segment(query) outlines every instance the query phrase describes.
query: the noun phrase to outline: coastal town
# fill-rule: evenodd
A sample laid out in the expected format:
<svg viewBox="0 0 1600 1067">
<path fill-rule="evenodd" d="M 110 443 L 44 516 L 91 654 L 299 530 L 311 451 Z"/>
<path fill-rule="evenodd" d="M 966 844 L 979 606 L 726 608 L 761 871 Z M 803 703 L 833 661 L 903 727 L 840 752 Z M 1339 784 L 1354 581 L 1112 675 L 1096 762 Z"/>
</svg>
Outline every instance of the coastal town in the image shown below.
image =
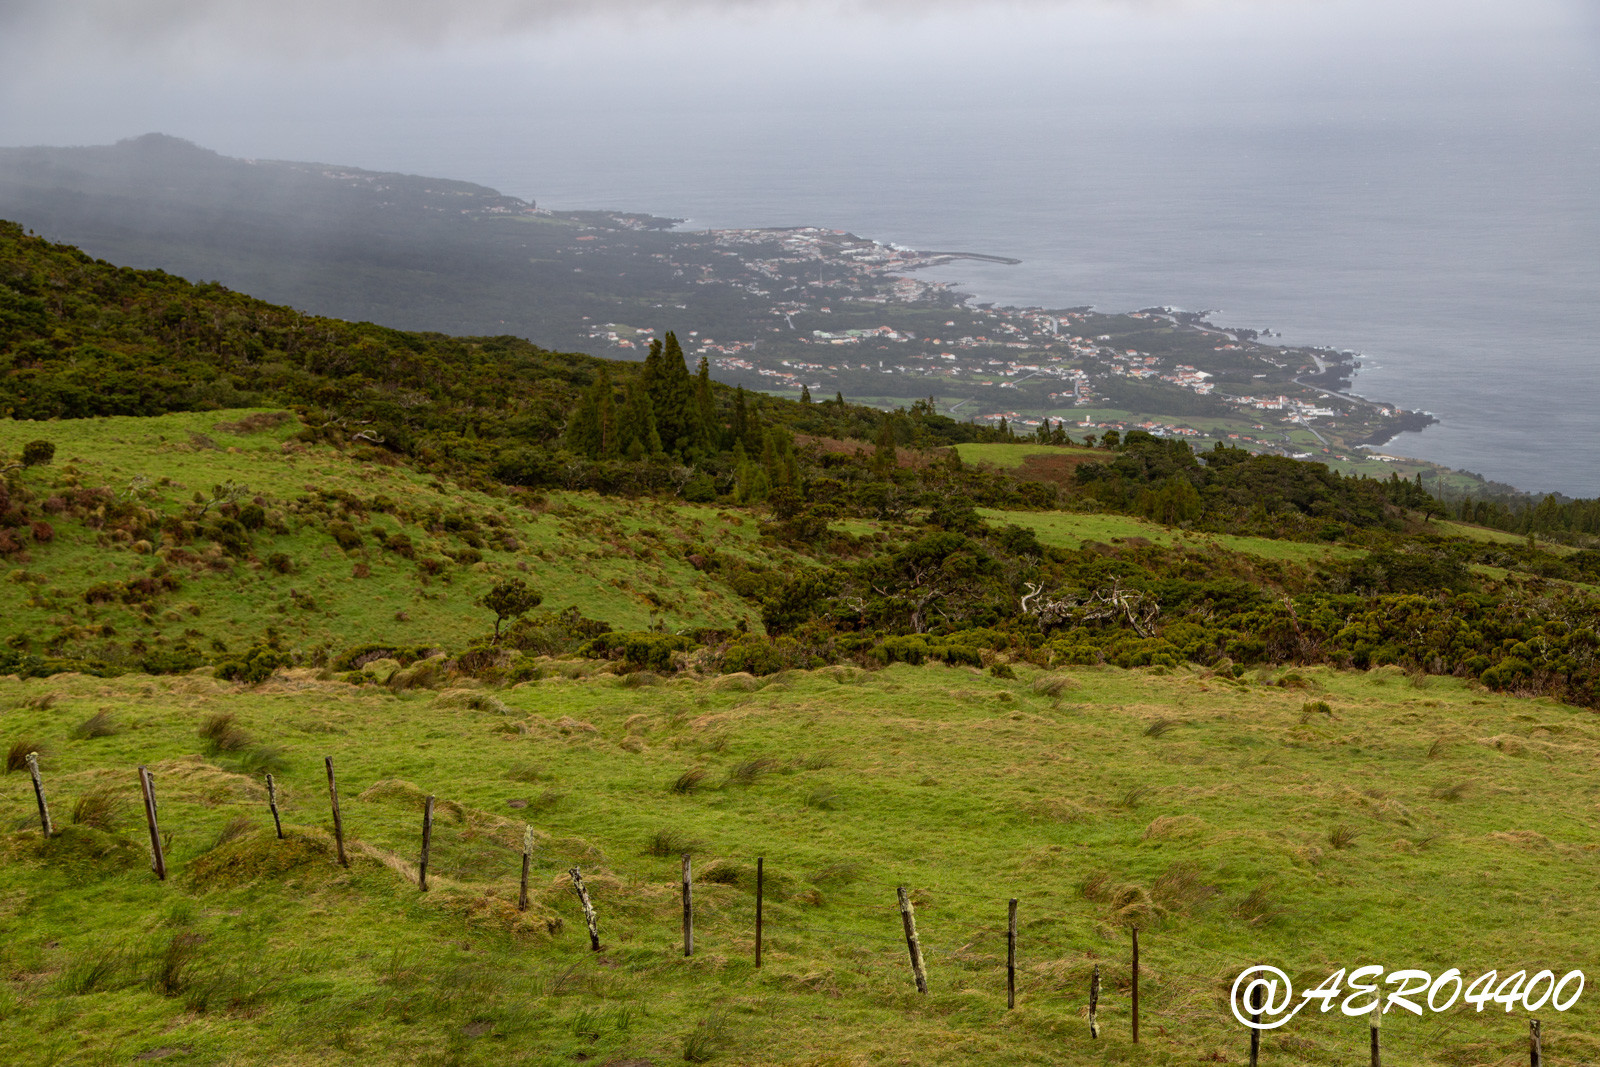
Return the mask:
<svg viewBox="0 0 1600 1067">
<path fill-rule="evenodd" d="M 1301 458 L 1347 460 L 1358 446 L 1378 446 L 1398 432 L 1427 425 L 1432 416 L 1366 400 L 1348 392 L 1357 354 L 1268 344 L 1259 331 L 1218 326 L 1201 314 L 1157 307 L 1110 315 L 1087 307 L 1053 309 L 975 304 L 950 283 L 917 278 L 916 272 L 969 259 L 1010 262 L 999 257 L 911 250 L 875 242 L 837 229 L 803 228 L 673 231 L 665 248 L 650 253 L 652 264 L 688 293 L 672 305 L 659 302 L 642 322 L 589 321 L 584 339 L 596 354 L 642 357 L 651 342 L 673 328 L 690 360 L 705 358 L 717 379 L 788 396 L 835 396 L 891 407 L 929 397 L 951 417 L 1005 425 L 1016 435 L 1056 426 L 1080 437 L 1133 429 L 1205 443 L 1213 441 Z M 613 239 L 603 227 L 576 239 L 592 246 Z M 630 216 L 626 224 L 626 241 L 641 227 Z"/>
</svg>

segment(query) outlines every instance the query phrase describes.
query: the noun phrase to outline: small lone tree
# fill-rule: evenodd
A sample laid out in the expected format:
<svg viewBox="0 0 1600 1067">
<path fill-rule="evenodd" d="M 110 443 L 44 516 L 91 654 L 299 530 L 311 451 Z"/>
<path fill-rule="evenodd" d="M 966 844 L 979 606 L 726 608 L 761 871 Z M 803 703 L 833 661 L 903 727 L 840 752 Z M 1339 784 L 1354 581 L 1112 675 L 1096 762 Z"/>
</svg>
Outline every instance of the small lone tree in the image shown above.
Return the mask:
<svg viewBox="0 0 1600 1067">
<path fill-rule="evenodd" d="M 497 645 L 501 635 L 501 626 L 505 620 L 518 618 L 542 603 L 542 594 L 527 587 L 526 583 L 517 577 L 497 583 L 480 601 L 482 605 L 496 614 L 495 630 L 493 643 Z"/>
<path fill-rule="evenodd" d="M 53 443 L 43 440 L 36 440 L 26 443 L 23 449 L 21 459 L 24 466 L 29 467 L 39 465 L 47 465 L 52 461 L 56 448 Z"/>
</svg>

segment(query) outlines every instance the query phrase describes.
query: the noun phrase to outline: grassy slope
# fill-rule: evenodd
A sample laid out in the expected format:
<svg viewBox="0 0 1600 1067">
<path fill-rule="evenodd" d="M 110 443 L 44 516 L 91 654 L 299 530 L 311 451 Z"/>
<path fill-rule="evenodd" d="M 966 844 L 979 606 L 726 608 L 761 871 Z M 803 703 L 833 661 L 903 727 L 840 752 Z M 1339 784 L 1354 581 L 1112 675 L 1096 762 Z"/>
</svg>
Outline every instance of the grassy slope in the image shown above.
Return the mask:
<svg viewBox="0 0 1600 1067">
<path fill-rule="evenodd" d="M 620 628 L 644 628 L 656 615 L 670 628 L 760 620 L 724 586 L 700 574 L 681 558 L 681 546 L 692 541 L 751 557 L 782 555 L 756 546 L 754 521 L 713 508 L 632 502 L 575 493 L 553 493 L 534 506 L 445 485 L 413 470 L 357 460 L 329 448 L 288 441 L 298 422 L 251 434 L 224 430 L 252 412 L 227 411 L 48 423 L 0 421 L 0 452 L 18 453 L 26 441 L 42 437 L 58 445 L 54 464 L 22 471 L 23 480 L 42 498 L 70 483 L 125 491 L 143 477 L 146 503 L 172 514 L 225 480 L 246 485 L 284 518 L 289 534 L 257 531 L 252 551 L 259 561 L 279 551 L 295 560 L 295 572 L 284 576 L 249 561 L 236 561 L 226 571 L 182 567 L 184 586 L 161 601 L 156 618 L 146 625 L 130 608 L 85 605 L 82 594 L 89 584 L 148 571 L 153 560 L 123 542 L 102 546 L 96 532 L 77 520 L 53 520 L 58 535 L 52 544 L 30 546 L 28 563 L 13 563 L 9 582 L 0 583 L 0 609 L 15 629 L 45 635 L 90 621 L 111 623 L 124 641 L 135 634 L 177 640 L 188 630 L 236 646 L 275 624 L 298 646 L 329 643 L 339 648 L 373 640 L 461 645 L 493 626 L 477 599 L 501 576 L 522 576 L 544 593 L 546 608 L 573 605 Z M 502 517 L 526 552 L 504 551 L 488 537 L 478 565 L 451 564 L 431 579 L 412 562 L 379 548 L 367 532 L 375 526 L 410 535 L 420 559 L 467 547 L 455 534 L 434 533 L 380 512 L 352 518 L 367 543 L 346 552 L 327 534 L 328 516 L 294 512 L 295 500 L 317 491 L 342 491 L 369 500 L 380 493 L 417 513 L 433 508 Z M 309 595 L 315 606 L 307 609 L 289 591 Z M 364 562 L 371 577 L 353 577 Z"/>
<path fill-rule="evenodd" d="M 1141 538 L 1162 545 L 1185 543 L 1197 547 L 1215 544 L 1235 552 L 1266 559 L 1290 561 L 1305 564 L 1329 559 L 1350 558 L 1363 554 L 1358 550 L 1328 545 L 1285 541 L 1266 538 L 1210 534 L 1192 534 L 1132 516 L 1057 512 L 1011 512 L 978 508 L 979 515 L 994 523 L 1010 523 L 1033 530 L 1043 544 L 1077 549 L 1090 540 L 1106 543 L 1132 538 Z"/>
<path fill-rule="evenodd" d="M 694 1033 L 720 1034 L 720 1062 L 809 1064 L 1182 1062 L 1241 1058 L 1246 1038 L 1223 1004 L 1233 973 L 1269 961 L 1303 981 L 1369 962 L 1430 969 L 1600 968 L 1586 901 L 1600 872 L 1591 784 L 1600 731 L 1589 712 L 1478 692 L 1439 678 L 1419 689 L 1393 669 L 1358 675 L 1306 670 L 1312 691 L 1222 681 L 1204 674 L 1075 670 L 1057 691 L 944 666 L 792 674 L 764 685 L 739 677 L 628 688 L 611 677 L 545 679 L 466 706 L 466 694 L 355 688 L 300 672 L 244 692 L 205 677 L 0 681 L 3 739 L 38 742 L 58 823 L 97 785 L 113 789 L 121 843 L 81 828 L 41 849 L 26 774 L 0 777 L 1 923 L 0 1041 L 17 1062 L 108 1063 L 167 1048 L 174 1063 L 541 1063 L 634 1056 L 679 1063 Z M 1445 1016 L 1388 1016 L 1384 1041 L 1394 1063 L 1507 1063 L 1526 1039 L 1522 1017 L 1458 1007 Z M 288 844 L 273 841 L 259 781 L 231 773 L 229 756 L 206 756 L 196 732 L 205 715 L 222 710 L 280 749 Z M 1308 1012 L 1264 1038 L 1270 1062 L 1329 1064 L 1364 1055 L 1364 1022 Z M 697 957 L 685 961 L 678 946 L 677 858 L 645 855 L 644 844 L 660 832 L 697 843 L 701 875 L 723 866 L 733 884 L 698 884 Z M 1565 1016 L 1546 1011 L 1546 1062 L 1591 1062 L 1600 1051 L 1592 994 Z M 173 878 L 158 885 L 145 867 L 133 768 L 154 767 Z M 396 778 L 462 807 L 441 806 L 430 894 L 411 889 L 420 792 L 373 785 Z M 893 902 L 897 884 L 912 887 L 931 976 L 926 999 L 912 992 Z M 335 756 L 355 863 L 340 872 L 328 850 L 321 756 Z M 1142 924 L 1144 1045 L 1127 1042 L 1127 921 Z M 750 867 L 763 854 L 769 871 L 767 967 L 752 970 Z M 1004 1011 L 1004 922 L 1006 897 L 1021 898 L 1019 1008 Z M 581 863 L 595 896 L 606 951 L 593 957 L 563 871 Z M 533 909 L 521 918 L 512 908 L 523 818 L 537 828 Z M 1093 963 L 1105 973 L 1104 1039 L 1091 1044 L 1081 1014 Z M 72 741 L 71 729 L 101 708 L 121 727 L 114 736 Z M 193 954 L 162 994 L 152 986 L 175 940 Z M 689 767 L 705 771 L 702 790 L 680 795 L 669 787 Z M 246 836 L 213 849 L 219 831 L 239 815 L 250 821 Z M 1306 699 L 1326 700 L 1333 716 L 1301 711 Z"/>
</svg>

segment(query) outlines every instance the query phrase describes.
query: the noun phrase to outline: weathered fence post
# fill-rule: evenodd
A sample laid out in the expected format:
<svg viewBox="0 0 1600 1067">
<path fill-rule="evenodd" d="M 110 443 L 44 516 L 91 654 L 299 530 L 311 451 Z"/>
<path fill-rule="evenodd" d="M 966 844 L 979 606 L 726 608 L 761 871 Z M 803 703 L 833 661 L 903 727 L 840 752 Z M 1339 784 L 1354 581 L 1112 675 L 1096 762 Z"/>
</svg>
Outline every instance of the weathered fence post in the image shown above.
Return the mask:
<svg viewBox="0 0 1600 1067">
<path fill-rule="evenodd" d="M 590 936 L 592 951 L 598 952 L 600 948 L 596 915 L 581 875 L 580 869 L 576 866 L 568 870 L 581 903 Z"/>
<path fill-rule="evenodd" d="M 421 848 L 419 868 L 419 891 L 427 893 L 427 873 L 431 843 L 431 835 L 435 797 L 431 795 L 426 798 L 423 823 Z"/>
<path fill-rule="evenodd" d="M 1541 1067 L 1542 1059 L 1541 1022 L 1536 1019 L 1529 1019 L 1530 1063 L 1531 1067 Z"/>
<path fill-rule="evenodd" d="M 1093 967 L 1090 985 L 1089 1014 L 1089 1023 L 1092 1039 L 1099 1039 L 1099 1029 L 1097 1015 L 1098 1003 L 1100 988 L 1100 968 L 1097 962 Z"/>
<path fill-rule="evenodd" d="M 1251 1009 L 1253 1022 L 1259 1023 L 1261 1014 L 1261 986 L 1252 984 L 1250 988 L 1249 1005 Z M 1250 1067 L 1258 1067 L 1260 1043 L 1260 1030 L 1255 1027 L 1251 1027 L 1249 1063 Z"/>
<path fill-rule="evenodd" d="M 758 857 L 756 877 L 755 944 L 755 966 L 758 970 L 761 966 L 761 960 L 763 933 L 763 903 L 764 881 L 764 857 Z"/>
<path fill-rule="evenodd" d="M 912 967 L 917 988 L 919 993 L 927 994 L 927 982 L 920 945 L 916 931 L 913 908 L 906 889 L 899 886 L 897 890 L 899 906 Z"/>
<path fill-rule="evenodd" d="M 38 764 L 38 752 L 29 752 L 25 758 L 30 772 L 38 806 L 43 834 L 46 839 L 50 838 L 53 834 L 53 827 L 43 787 Z"/>
<path fill-rule="evenodd" d="M 1374 1004 L 1369 1020 L 1371 1067 L 1381 1067 L 1380 1038 L 1380 1030 L 1382 1015 L 1382 1001 L 1380 997 Z"/>
<path fill-rule="evenodd" d="M 693 915 L 691 877 L 691 857 L 687 853 L 682 856 L 682 922 L 684 957 L 693 956 Z"/>
<path fill-rule="evenodd" d="M 528 890 L 531 856 L 533 845 L 533 831 L 531 825 L 526 825 L 523 844 L 520 889 L 518 904 L 518 911 L 526 911 L 529 899 Z"/>
<path fill-rule="evenodd" d="M 281 841 L 284 837 L 276 795 L 275 782 L 272 774 L 268 773 L 265 777 L 268 793 L 270 810 L 274 820 L 277 838 Z"/>
<path fill-rule="evenodd" d="M 1138 927 L 1131 927 L 1132 939 L 1132 950 L 1131 1021 L 1132 1042 L 1137 1044 L 1139 1031 L 1139 980 L 1140 976 L 1139 961 Z"/>
<path fill-rule="evenodd" d="M 145 766 L 141 765 L 138 770 L 151 844 L 152 856 L 152 868 L 160 880 L 166 880 L 166 870 L 163 845 L 158 826 L 156 801 L 153 790 L 153 777 Z"/>
<path fill-rule="evenodd" d="M 1016 950 L 1017 930 L 1017 898 L 1010 898 L 1008 912 L 1007 955 L 1007 992 L 1008 1010 L 1015 1007 Z"/>
<path fill-rule="evenodd" d="M 331 804 L 337 851 L 337 858 L 340 865 L 348 868 L 348 859 L 345 851 L 341 816 L 332 757 L 326 756 L 325 761 Z"/>
</svg>

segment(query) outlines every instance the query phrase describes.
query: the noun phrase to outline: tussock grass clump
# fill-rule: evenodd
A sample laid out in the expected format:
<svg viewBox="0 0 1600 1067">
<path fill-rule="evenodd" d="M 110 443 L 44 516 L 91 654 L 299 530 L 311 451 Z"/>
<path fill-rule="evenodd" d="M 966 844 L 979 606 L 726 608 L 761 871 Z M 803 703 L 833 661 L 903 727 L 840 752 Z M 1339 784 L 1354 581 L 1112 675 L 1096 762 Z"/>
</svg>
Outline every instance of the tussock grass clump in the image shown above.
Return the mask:
<svg viewBox="0 0 1600 1067">
<path fill-rule="evenodd" d="M 1181 724 L 1175 720 L 1164 717 L 1158 717 L 1149 724 L 1144 731 L 1145 736 L 1153 738 L 1159 738 L 1177 726 Z"/>
<path fill-rule="evenodd" d="M 840 861 L 821 868 L 808 874 L 807 879 L 811 884 L 823 889 L 834 889 L 855 883 L 864 876 L 865 868 L 863 864 L 853 861 Z"/>
<path fill-rule="evenodd" d="M 1432 759 L 1441 758 L 1447 751 L 1454 739 L 1447 736 L 1442 736 L 1435 739 L 1431 744 L 1426 754 L 1427 758 Z"/>
<path fill-rule="evenodd" d="M 729 769 L 723 786 L 750 786 L 766 775 L 782 769 L 781 761 L 771 757 L 756 757 L 739 762 Z"/>
<path fill-rule="evenodd" d="M 1056 698 L 1066 691 L 1077 687 L 1077 681 L 1066 675 L 1056 674 L 1043 676 L 1036 679 L 1030 684 L 1030 689 L 1034 694 L 1051 698 Z"/>
<path fill-rule="evenodd" d="M 1329 831 L 1328 838 L 1329 844 L 1335 849 L 1342 850 L 1352 847 L 1359 836 L 1359 832 L 1346 824 L 1338 824 Z"/>
<path fill-rule="evenodd" d="M 512 781 L 527 783 L 534 783 L 544 779 L 544 772 L 538 767 L 531 765 L 517 765 L 510 768 L 505 776 Z"/>
<path fill-rule="evenodd" d="M 725 1048 L 729 1040 L 728 1027 L 725 1016 L 719 1011 L 712 1011 L 698 1020 L 694 1028 L 685 1038 L 683 1046 L 683 1058 L 686 1062 L 699 1063 L 708 1061 Z"/>
<path fill-rule="evenodd" d="M 57 981 L 57 989 L 68 995 L 81 995 L 116 989 L 125 983 L 130 962 L 128 950 L 122 946 L 95 946 L 76 955 L 63 970 Z"/>
<path fill-rule="evenodd" d="M 1442 786 L 1432 790 L 1432 796 L 1438 799 L 1451 802 L 1456 802 L 1461 800 L 1474 789 L 1476 783 L 1472 779 L 1467 779 L 1448 786 Z"/>
<path fill-rule="evenodd" d="M 31 739 L 23 738 L 12 743 L 7 752 L 6 763 L 6 773 L 25 770 L 27 766 L 26 758 L 29 753 L 39 753 L 42 758 L 44 751 L 44 747 Z"/>
<path fill-rule="evenodd" d="M 169 938 L 166 943 L 150 954 L 147 972 L 147 985 L 158 995 L 169 997 L 181 996 L 188 990 L 195 977 L 204 936 L 192 931 L 180 931 Z"/>
<path fill-rule="evenodd" d="M 1146 799 L 1151 795 L 1152 789 L 1145 786 L 1136 786 L 1128 789 L 1119 802 L 1120 807 L 1130 810 L 1134 810 Z"/>
<path fill-rule="evenodd" d="M 219 712 L 207 715 L 199 729 L 198 736 L 207 742 L 208 749 L 212 754 L 225 753 L 236 753 L 250 746 L 255 739 L 238 723 L 233 712 Z"/>
<path fill-rule="evenodd" d="M 804 805 L 817 810 L 830 811 L 836 810 L 840 805 L 840 796 L 836 790 L 825 786 L 819 786 L 809 791 L 804 798 Z"/>
<path fill-rule="evenodd" d="M 210 847 L 214 849 L 252 834 L 256 829 L 255 822 L 247 816 L 235 815 L 221 829 Z"/>
<path fill-rule="evenodd" d="M 268 774 L 281 775 L 289 769 L 290 761 L 285 751 L 277 746 L 267 745 L 255 745 L 242 752 L 234 763 L 238 772 L 251 775 L 263 775 Z"/>
<path fill-rule="evenodd" d="M 664 828 L 657 831 L 648 838 L 643 851 L 648 855 L 660 857 L 671 857 L 701 853 L 707 848 L 705 842 L 679 830 L 671 828 Z"/>
<path fill-rule="evenodd" d="M 1263 883 L 1256 886 L 1240 901 L 1233 908 L 1233 914 L 1251 926 L 1257 926 L 1271 923 L 1284 914 L 1286 910 L 1271 898 L 1269 886 Z"/>
<path fill-rule="evenodd" d="M 640 688 L 660 685 L 663 681 L 662 676 L 650 671 L 634 671 L 621 676 L 617 684 L 624 688 Z"/>
<path fill-rule="evenodd" d="M 60 694 L 53 692 L 49 692 L 26 698 L 21 701 L 18 706 L 22 708 L 40 711 L 50 710 L 60 699 Z"/>
<path fill-rule="evenodd" d="M 701 766 L 685 770 L 671 785 L 671 791 L 678 794 L 690 794 L 701 788 L 707 776 L 707 770 Z"/>
<path fill-rule="evenodd" d="M 120 732 L 108 709 L 101 709 L 88 719 L 78 725 L 70 732 L 73 739 L 84 740 L 112 736 Z"/>
<path fill-rule="evenodd" d="M 80 795 L 74 805 L 70 818 L 74 825 L 87 826 L 109 832 L 116 826 L 122 802 L 115 791 L 107 787 L 102 786 Z"/>
</svg>

